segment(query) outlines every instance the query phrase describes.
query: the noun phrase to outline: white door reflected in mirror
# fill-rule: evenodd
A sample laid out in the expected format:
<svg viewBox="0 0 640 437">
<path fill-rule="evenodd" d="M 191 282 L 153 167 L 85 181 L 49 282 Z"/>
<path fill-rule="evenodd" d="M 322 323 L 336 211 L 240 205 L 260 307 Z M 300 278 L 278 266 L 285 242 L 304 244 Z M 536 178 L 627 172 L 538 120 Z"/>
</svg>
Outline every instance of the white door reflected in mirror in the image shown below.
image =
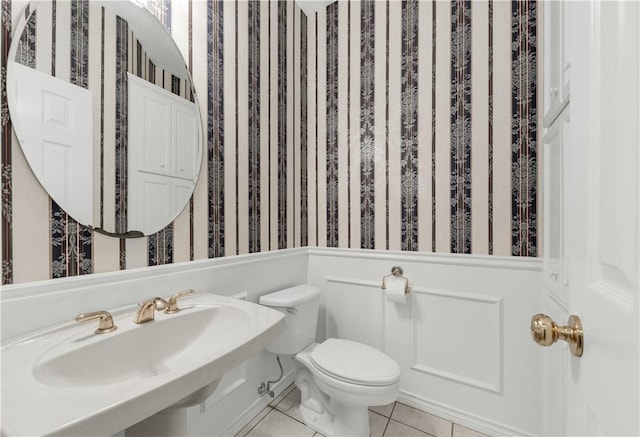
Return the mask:
<svg viewBox="0 0 640 437">
<path fill-rule="evenodd" d="M 24 154 L 37 178 L 55 200 L 64 207 L 66 211 L 81 223 L 94 223 L 93 210 L 93 196 L 94 184 L 92 176 L 93 157 L 92 148 L 92 92 L 20 64 L 9 59 L 7 65 L 8 87 L 14 90 L 9 98 L 15 101 L 15 113 L 12 121 Z"/>
</svg>

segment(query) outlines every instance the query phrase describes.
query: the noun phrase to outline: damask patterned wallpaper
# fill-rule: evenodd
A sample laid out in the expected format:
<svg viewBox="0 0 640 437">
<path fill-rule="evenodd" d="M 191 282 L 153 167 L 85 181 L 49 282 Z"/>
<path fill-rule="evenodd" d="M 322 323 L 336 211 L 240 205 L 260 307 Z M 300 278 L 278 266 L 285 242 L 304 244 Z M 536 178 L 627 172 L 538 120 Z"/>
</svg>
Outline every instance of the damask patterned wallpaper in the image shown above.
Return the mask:
<svg viewBox="0 0 640 437">
<path fill-rule="evenodd" d="M 203 118 L 206 150 L 199 181 L 189 206 L 165 232 L 139 239 L 117 239 L 84 230 L 70 219 L 57 221 L 51 217 L 58 212 L 28 169 L 12 130 L 6 104 L 3 68 L 2 109 L 2 240 L 3 284 L 33 281 L 56 277 L 53 260 L 60 256 L 65 263 L 77 263 L 82 252 L 83 266 L 65 269 L 62 275 L 84 274 L 308 245 L 435 252 L 538 256 L 537 245 L 537 21 L 535 1 L 382 1 L 338 2 L 307 18 L 293 2 L 149 0 L 149 7 L 173 35 L 191 71 Z M 4 66 L 11 38 L 12 0 L 2 0 L 2 57 Z M 81 7 L 87 0 L 70 1 Z"/>
<path fill-rule="evenodd" d="M 309 21 L 308 55 L 309 59 L 309 154 L 313 163 L 304 175 L 309 186 L 309 245 L 434 252 L 538 256 L 537 175 L 537 5 L 535 1 L 434 1 L 337 1 Z"/>
</svg>

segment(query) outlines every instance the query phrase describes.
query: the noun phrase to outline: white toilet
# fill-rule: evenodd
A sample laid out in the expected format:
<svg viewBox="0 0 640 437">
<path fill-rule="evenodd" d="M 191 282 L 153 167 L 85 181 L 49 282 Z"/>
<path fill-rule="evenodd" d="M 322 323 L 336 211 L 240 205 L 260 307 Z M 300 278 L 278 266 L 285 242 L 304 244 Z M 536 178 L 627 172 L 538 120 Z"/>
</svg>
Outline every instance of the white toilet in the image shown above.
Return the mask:
<svg viewBox="0 0 640 437">
<path fill-rule="evenodd" d="M 400 368 L 392 358 L 372 347 L 356 342 L 332 338 L 320 343 L 314 342 L 321 294 L 318 288 L 307 285 L 300 285 L 261 296 L 259 303 L 284 313 L 287 326 L 286 331 L 265 349 L 277 355 L 292 355 L 300 364 L 296 376 L 296 385 L 301 391 L 301 413 L 307 426 L 327 436 L 370 436 L 368 406 L 385 405 L 397 400 L 399 386 Z"/>
</svg>

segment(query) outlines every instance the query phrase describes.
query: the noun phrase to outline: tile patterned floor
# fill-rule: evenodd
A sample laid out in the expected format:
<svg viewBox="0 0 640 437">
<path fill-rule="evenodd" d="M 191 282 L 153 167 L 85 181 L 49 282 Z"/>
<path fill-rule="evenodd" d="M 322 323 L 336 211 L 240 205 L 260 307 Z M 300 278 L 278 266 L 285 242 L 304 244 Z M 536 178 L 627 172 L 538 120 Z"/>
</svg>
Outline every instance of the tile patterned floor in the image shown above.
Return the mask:
<svg viewBox="0 0 640 437">
<path fill-rule="evenodd" d="M 488 437 L 483 434 L 395 401 L 395 403 L 379 407 L 371 407 L 369 412 L 371 437 Z M 261 437 L 265 436 L 284 437 L 322 437 L 322 435 L 305 426 L 298 407 L 300 403 L 300 391 L 292 384 L 286 389 L 263 410 L 250 421 L 235 437 Z"/>
</svg>

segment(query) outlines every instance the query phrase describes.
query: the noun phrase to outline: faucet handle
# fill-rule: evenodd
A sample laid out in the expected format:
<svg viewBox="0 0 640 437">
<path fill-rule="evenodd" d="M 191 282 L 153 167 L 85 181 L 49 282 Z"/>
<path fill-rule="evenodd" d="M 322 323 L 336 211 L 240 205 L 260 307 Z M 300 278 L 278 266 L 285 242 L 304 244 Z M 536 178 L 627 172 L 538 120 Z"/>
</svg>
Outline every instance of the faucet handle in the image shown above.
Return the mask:
<svg viewBox="0 0 640 437">
<path fill-rule="evenodd" d="M 102 310 L 93 312 L 80 314 L 74 319 L 78 322 L 82 322 L 92 320 L 99 319 L 99 327 L 95 331 L 96 334 L 102 334 L 106 333 L 111 332 L 117 329 L 117 326 L 114 325 L 112 315 L 106 311 Z"/>
<path fill-rule="evenodd" d="M 177 300 L 180 298 L 190 294 L 193 293 L 193 289 L 188 289 L 175 294 L 168 299 L 168 306 L 164 311 L 165 313 L 169 313 L 169 314 L 178 312 L 180 309 L 177 304 Z"/>
</svg>

